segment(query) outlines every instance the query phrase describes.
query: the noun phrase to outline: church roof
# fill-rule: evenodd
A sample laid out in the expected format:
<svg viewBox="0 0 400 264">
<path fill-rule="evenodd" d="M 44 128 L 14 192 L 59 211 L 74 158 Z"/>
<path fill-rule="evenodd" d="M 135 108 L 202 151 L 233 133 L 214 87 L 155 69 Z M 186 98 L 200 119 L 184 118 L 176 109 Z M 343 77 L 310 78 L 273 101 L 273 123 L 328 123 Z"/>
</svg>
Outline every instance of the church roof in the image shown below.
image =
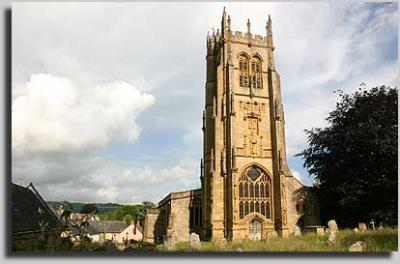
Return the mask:
<svg viewBox="0 0 400 264">
<path fill-rule="evenodd" d="M 175 199 L 186 198 L 189 197 L 187 196 L 198 197 L 202 195 L 201 190 L 201 188 L 197 188 L 199 189 L 193 189 L 184 191 L 176 192 L 172 192 L 165 196 L 158 204 L 158 206 L 160 206 L 170 200 Z"/>
</svg>

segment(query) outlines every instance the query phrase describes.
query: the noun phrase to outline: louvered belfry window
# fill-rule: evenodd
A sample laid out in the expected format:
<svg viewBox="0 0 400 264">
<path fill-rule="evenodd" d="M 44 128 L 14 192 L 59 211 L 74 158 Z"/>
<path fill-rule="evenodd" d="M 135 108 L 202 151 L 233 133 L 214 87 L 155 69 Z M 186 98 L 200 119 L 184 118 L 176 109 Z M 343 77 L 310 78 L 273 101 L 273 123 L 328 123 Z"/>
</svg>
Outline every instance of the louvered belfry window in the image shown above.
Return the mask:
<svg viewBox="0 0 400 264">
<path fill-rule="evenodd" d="M 251 65 L 250 71 L 251 81 L 251 87 L 254 89 L 262 89 L 262 68 L 261 61 L 257 56 L 253 56 L 250 61 Z"/>
<path fill-rule="evenodd" d="M 245 55 L 241 55 L 239 58 L 239 73 L 240 71 L 239 78 L 240 86 L 243 87 L 248 87 L 249 85 L 249 63 L 248 59 Z"/>
</svg>

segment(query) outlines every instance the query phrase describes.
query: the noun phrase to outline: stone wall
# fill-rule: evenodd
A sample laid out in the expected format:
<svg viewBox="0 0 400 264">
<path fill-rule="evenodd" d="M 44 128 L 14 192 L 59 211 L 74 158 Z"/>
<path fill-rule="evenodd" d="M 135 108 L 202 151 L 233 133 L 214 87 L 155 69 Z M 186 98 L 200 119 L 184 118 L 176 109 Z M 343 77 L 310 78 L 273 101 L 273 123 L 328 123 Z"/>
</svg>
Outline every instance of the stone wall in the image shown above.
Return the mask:
<svg viewBox="0 0 400 264">
<path fill-rule="evenodd" d="M 317 200 L 315 196 L 311 191 L 309 187 L 305 186 L 299 181 L 294 177 L 286 177 L 286 185 L 288 196 L 288 218 L 289 232 L 293 233 L 296 225 L 301 227 L 320 224 L 319 211 L 319 206 Z"/>
<path fill-rule="evenodd" d="M 166 216 L 164 211 L 158 208 L 156 209 L 149 209 L 146 213 L 144 226 L 143 237 L 143 241 L 149 243 L 161 243 L 162 241 L 163 235 L 166 234 Z"/>
<path fill-rule="evenodd" d="M 157 209 L 150 209 L 147 213 L 145 218 L 144 237 L 144 242 L 157 243 L 162 241 L 162 240 L 167 238 L 176 241 L 189 241 L 190 232 L 200 233 L 200 229 L 191 229 L 190 222 L 190 208 L 194 199 L 199 199 L 201 202 L 201 190 L 199 189 L 186 191 L 170 193 L 162 200 L 161 200 Z"/>
</svg>

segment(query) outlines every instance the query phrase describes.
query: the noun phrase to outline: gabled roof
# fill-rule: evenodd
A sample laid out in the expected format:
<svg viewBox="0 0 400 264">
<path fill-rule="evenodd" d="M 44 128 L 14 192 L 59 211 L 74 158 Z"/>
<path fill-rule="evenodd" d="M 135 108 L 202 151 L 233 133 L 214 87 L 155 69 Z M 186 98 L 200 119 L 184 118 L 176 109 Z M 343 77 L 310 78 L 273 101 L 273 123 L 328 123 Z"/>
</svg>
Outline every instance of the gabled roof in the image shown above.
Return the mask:
<svg viewBox="0 0 400 264">
<path fill-rule="evenodd" d="M 31 183 L 29 186 L 25 187 L 12 183 L 11 188 L 12 198 L 11 196 L 12 208 L 12 235 L 29 232 L 38 232 L 42 231 L 39 222 L 48 223 L 43 229 L 48 230 L 61 228 L 61 223 Z M 40 215 L 39 211 L 39 207 L 42 212 Z"/>
<path fill-rule="evenodd" d="M 95 234 L 96 233 L 119 233 L 126 229 L 127 227 L 125 221 L 91 221 L 88 228 L 89 233 Z"/>
</svg>

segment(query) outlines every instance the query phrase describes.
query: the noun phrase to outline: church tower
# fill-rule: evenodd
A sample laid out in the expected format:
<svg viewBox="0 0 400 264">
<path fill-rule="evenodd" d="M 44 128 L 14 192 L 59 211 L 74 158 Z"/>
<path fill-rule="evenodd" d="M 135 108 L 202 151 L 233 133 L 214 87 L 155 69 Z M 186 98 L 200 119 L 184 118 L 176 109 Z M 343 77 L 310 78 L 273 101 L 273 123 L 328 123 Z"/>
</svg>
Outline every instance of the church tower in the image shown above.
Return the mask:
<svg viewBox="0 0 400 264">
<path fill-rule="evenodd" d="M 265 239 L 270 232 L 277 231 L 280 236 L 289 235 L 288 210 L 288 184 L 293 178 L 287 163 L 284 124 L 285 123 L 280 86 L 280 78 L 275 67 L 272 22 L 269 16 L 266 22 L 266 36 L 254 35 L 251 31 L 251 22 L 247 20 L 247 32 L 232 32 L 231 21 L 224 8 L 221 25 L 221 29 L 207 36 L 207 74 L 205 88 L 205 108 L 203 114 L 203 157 L 201 165 L 202 205 L 202 239 Z"/>
</svg>

